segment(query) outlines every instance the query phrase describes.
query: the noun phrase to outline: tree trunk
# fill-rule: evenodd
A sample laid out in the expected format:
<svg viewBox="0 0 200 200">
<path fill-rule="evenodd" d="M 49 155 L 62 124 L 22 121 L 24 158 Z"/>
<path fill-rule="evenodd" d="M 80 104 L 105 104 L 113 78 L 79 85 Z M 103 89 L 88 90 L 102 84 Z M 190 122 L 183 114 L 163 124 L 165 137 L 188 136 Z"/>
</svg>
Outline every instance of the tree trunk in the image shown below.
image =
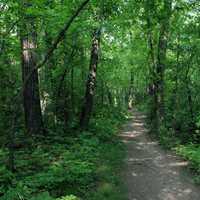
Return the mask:
<svg viewBox="0 0 200 200">
<path fill-rule="evenodd" d="M 130 74 L 131 77 L 129 90 L 129 94 L 128 97 L 129 95 L 128 100 L 128 108 L 131 109 L 133 108 L 134 94 L 134 71 L 132 68 Z"/>
<path fill-rule="evenodd" d="M 172 118 L 173 121 L 172 122 L 173 126 L 175 131 L 177 132 L 177 127 L 179 127 L 179 125 L 176 118 L 176 115 L 179 111 L 178 93 L 179 85 L 179 79 L 180 57 L 181 50 L 180 47 L 180 35 L 178 35 L 177 40 L 177 45 L 176 49 L 177 47 L 176 58 L 176 63 L 175 67 L 174 78 L 175 86 L 173 90 L 172 101 L 172 103 L 174 108 Z"/>
<path fill-rule="evenodd" d="M 72 64 L 71 69 L 71 108 L 73 116 L 75 112 L 75 107 L 74 102 L 75 104 L 74 100 L 75 102 L 74 93 L 74 67 Z"/>
<path fill-rule="evenodd" d="M 164 119 L 165 114 L 164 91 L 164 74 L 166 66 L 166 58 L 167 46 L 169 35 L 170 19 L 172 7 L 172 1 L 170 0 L 164 0 L 164 4 L 163 15 L 160 24 L 160 32 L 158 44 L 157 64 L 156 73 L 157 74 L 156 89 L 158 97 L 158 115 L 161 123 Z"/>
<path fill-rule="evenodd" d="M 28 132 L 28 133 L 33 134 L 38 134 L 44 131 L 43 127 L 43 123 L 41 110 L 40 99 L 39 88 L 38 71 L 36 70 L 32 73 L 33 70 L 36 66 L 36 33 L 35 28 L 36 30 L 32 16 L 29 16 L 25 13 L 27 8 L 31 5 L 26 2 L 23 2 L 22 9 L 22 15 L 21 17 L 22 21 L 20 29 L 21 51 L 22 73 L 23 84 L 24 83 L 25 83 L 31 72 L 31 76 L 26 84 L 24 89 L 23 92 L 23 101 L 25 117 L 25 125 Z"/>
<path fill-rule="evenodd" d="M 150 97 L 149 104 L 148 102 L 150 110 L 149 111 L 148 117 L 150 121 L 151 126 L 154 133 L 157 131 L 158 127 L 157 105 L 157 101 L 156 82 L 156 71 L 155 73 L 156 66 L 155 47 L 154 43 L 153 32 L 153 28 L 151 12 L 151 7 L 153 7 L 156 5 L 151 5 L 152 2 L 147 1 L 146 10 L 147 8 L 146 14 L 147 12 L 147 42 L 149 50 L 148 54 L 149 72 L 149 78 L 148 93 Z"/>
<path fill-rule="evenodd" d="M 110 106 L 113 106 L 113 100 L 112 93 L 107 85 L 106 86 L 107 95 L 108 101 Z"/>
<path fill-rule="evenodd" d="M 80 120 L 80 125 L 81 129 L 86 129 L 88 126 L 92 110 L 93 106 L 93 101 L 95 93 L 96 82 L 97 64 L 98 66 L 99 55 L 100 41 L 101 31 L 102 30 L 98 29 L 94 31 L 92 42 L 91 56 L 89 72 L 88 78 L 86 86 L 86 90 L 83 108 L 82 109 Z"/>
</svg>

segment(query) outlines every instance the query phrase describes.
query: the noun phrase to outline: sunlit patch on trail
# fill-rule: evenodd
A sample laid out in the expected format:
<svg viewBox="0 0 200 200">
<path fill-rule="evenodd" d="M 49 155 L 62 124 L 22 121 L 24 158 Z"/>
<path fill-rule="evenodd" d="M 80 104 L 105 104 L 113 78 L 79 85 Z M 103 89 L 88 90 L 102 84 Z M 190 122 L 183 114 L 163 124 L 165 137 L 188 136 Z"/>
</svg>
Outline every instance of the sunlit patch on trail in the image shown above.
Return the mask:
<svg viewBox="0 0 200 200">
<path fill-rule="evenodd" d="M 120 135 L 123 141 L 127 146 L 127 151 L 128 155 L 125 160 L 126 168 L 126 178 L 127 186 L 129 190 L 129 200 L 200 200 L 200 191 L 193 184 L 188 182 L 186 172 L 184 171 L 188 165 L 188 162 L 180 158 L 173 153 L 166 150 L 160 148 L 158 142 L 150 139 L 151 138 L 147 135 L 147 131 L 144 125 L 143 118 L 137 113 L 130 123 L 126 126 L 124 131 Z"/>
<path fill-rule="evenodd" d="M 184 162 L 177 162 L 171 163 L 168 165 L 174 167 L 178 167 L 181 166 L 179 167 L 184 166 L 188 166 L 189 163 L 186 161 L 182 161 Z"/>
</svg>

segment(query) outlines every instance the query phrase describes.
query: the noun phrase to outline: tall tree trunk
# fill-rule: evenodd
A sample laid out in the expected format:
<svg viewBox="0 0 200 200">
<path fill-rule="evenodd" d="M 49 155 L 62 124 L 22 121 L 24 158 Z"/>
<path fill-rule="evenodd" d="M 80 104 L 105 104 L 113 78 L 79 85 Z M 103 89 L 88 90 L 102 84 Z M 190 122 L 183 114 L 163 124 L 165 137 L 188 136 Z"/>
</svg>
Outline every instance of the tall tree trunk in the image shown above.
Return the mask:
<svg viewBox="0 0 200 200">
<path fill-rule="evenodd" d="M 23 101 L 25 117 L 25 125 L 28 132 L 29 133 L 34 134 L 38 134 L 44 131 L 43 127 L 43 123 L 41 110 L 40 99 L 39 89 L 38 70 L 34 70 L 33 74 L 32 72 L 36 65 L 36 34 L 34 21 L 33 17 L 26 14 L 26 9 L 31 6 L 27 1 L 23 1 L 22 10 L 22 14 L 21 19 L 22 21 L 20 29 L 21 51 L 22 73 L 23 84 L 24 83 L 25 83 L 31 72 L 31 76 L 26 84 L 24 89 L 23 92 Z"/>
<path fill-rule="evenodd" d="M 179 125 L 177 121 L 176 115 L 179 110 L 178 94 L 179 84 L 179 79 L 180 57 L 181 50 L 180 47 L 180 36 L 178 33 L 177 42 L 176 50 L 177 48 L 176 57 L 176 63 L 175 67 L 174 78 L 175 86 L 173 90 L 172 101 L 173 106 L 174 110 L 173 109 L 172 123 L 175 131 L 177 132 Z"/>
<path fill-rule="evenodd" d="M 156 72 L 157 74 L 156 89 L 158 97 L 158 115 L 161 123 L 163 121 L 165 116 L 164 89 L 164 76 L 166 65 L 166 56 L 168 40 L 169 36 L 170 20 L 171 13 L 172 9 L 172 0 L 164 0 L 163 16 L 162 17 L 160 24 L 160 32 L 158 44 L 157 64 Z"/>
<path fill-rule="evenodd" d="M 74 102 L 75 104 L 74 99 L 75 101 L 74 94 L 74 67 L 72 64 L 71 69 L 71 108 L 73 116 L 75 112 L 75 107 Z"/>
<path fill-rule="evenodd" d="M 88 126 L 92 110 L 93 106 L 93 101 L 95 93 L 96 81 L 97 68 L 99 57 L 100 41 L 101 33 L 101 29 L 98 29 L 94 31 L 92 42 L 91 56 L 89 72 L 88 79 L 86 85 L 86 90 L 83 108 L 82 109 L 80 120 L 80 126 L 82 129 L 86 129 Z"/>
<path fill-rule="evenodd" d="M 149 72 L 149 78 L 148 93 L 150 97 L 149 102 L 149 112 L 148 117 L 150 121 L 151 126 L 154 133 L 158 130 L 158 119 L 157 112 L 158 108 L 157 103 L 157 98 L 158 100 L 156 89 L 156 78 L 157 78 L 155 70 L 156 70 L 156 66 L 155 47 L 154 41 L 153 30 L 154 26 L 152 22 L 153 21 L 153 17 L 151 11 L 154 6 L 155 6 L 153 1 L 151 2 L 147 1 L 146 3 L 147 23 L 147 42 L 149 50 L 148 54 Z"/>
</svg>

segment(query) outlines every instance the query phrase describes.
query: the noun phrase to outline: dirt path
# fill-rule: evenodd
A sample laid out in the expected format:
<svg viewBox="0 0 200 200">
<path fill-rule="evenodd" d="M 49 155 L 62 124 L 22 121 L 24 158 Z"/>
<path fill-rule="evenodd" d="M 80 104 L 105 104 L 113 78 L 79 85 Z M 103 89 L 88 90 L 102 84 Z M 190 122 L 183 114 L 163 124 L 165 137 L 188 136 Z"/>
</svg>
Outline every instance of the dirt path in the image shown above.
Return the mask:
<svg viewBox="0 0 200 200">
<path fill-rule="evenodd" d="M 125 126 L 123 131 L 121 135 L 123 140 L 127 146 L 127 154 L 125 170 L 124 175 L 125 182 L 128 189 L 128 200 L 200 200 L 200 188 L 196 186 L 192 183 L 192 179 L 189 173 L 186 169 L 188 163 L 171 152 L 165 151 L 155 142 L 150 139 L 147 134 L 147 131 L 144 127 L 144 117 L 141 113 L 134 111 L 134 116 L 132 120 Z"/>
</svg>

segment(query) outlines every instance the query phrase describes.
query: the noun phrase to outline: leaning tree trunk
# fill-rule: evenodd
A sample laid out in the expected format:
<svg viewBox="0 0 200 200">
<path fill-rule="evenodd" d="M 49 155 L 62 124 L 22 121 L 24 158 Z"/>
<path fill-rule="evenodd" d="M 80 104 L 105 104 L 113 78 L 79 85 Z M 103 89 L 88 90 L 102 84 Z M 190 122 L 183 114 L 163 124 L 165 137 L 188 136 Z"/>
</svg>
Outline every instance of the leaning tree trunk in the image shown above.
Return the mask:
<svg viewBox="0 0 200 200">
<path fill-rule="evenodd" d="M 92 110 L 96 84 L 96 78 L 97 68 L 99 57 L 100 41 L 101 31 L 102 30 L 98 29 L 94 31 L 92 42 L 91 56 L 89 72 L 88 79 L 86 85 L 86 90 L 83 108 L 82 109 L 80 120 L 80 125 L 81 129 L 86 129 L 88 126 Z"/>
<path fill-rule="evenodd" d="M 25 125 L 28 133 L 33 134 L 38 134 L 42 132 L 43 132 L 43 123 L 41 110 L 40 99 L 39 88 L 38 71 L 36 70 L 35 69 L 33 73 L 33 70 L 36 66 L 36 33 L 35 29 L 34 20 L 31 16 L 26 14 L 26 9 L 31 5 L 27 3 L 29 2 L 23 1 L 22 10 L 22 14 L 21 19 L 22 21 L 20 29 L 21 50 L 22 70 L 22 77 L 24 85 L 23 96 L 23 101 L 25 117 Z"/>
</svg>

